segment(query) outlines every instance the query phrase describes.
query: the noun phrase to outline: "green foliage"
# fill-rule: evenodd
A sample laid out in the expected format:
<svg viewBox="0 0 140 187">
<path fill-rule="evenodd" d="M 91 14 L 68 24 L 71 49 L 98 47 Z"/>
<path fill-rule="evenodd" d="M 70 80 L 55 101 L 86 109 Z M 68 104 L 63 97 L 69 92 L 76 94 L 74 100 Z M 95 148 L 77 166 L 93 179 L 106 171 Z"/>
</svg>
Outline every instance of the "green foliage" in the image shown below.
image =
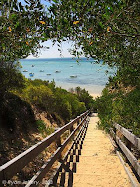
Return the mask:
<svg viewBox="0 0 140 187">
<path fill-rule="evenodd" d="M 89 109 L 93 109 L 94 105 L 94 101 L 92 97 L 88 92 L 89 91 L 84 90 L 86 89 L 81 89 L 80 87 L 76 87 L 75 89 L 75 93 L 80 101 L 85 103 L 86 108 Z"/>
<path fill-rule="evenodd" d="M 18 70 L 19 66 L 18 60 L 22 58 L 26 58 L 29 54 L 38 55 L 38 49 L 41 48 L 40 42 L 44 38 L 48 39 L 48 35 L 50 39 L 50 34 L 43 36 L 43 29 L 47 30 L 46 29 L 46 25 L 49 21 L 49 17 L 45 23 L 44 20 L 47 16 L 42 5 L 39 0 L 31 1 L 26 0 L 22 3 L 16 0 L 4 1 L 6 0 L 1 0 L 0 3 L 0 39 L 1 43 L 0 48 L 0 94 L 4 95 L 6 92 L 11 90 L 15 88 L 20 88 L 24 86 L 24 78 Z"/>
<path fill-rule="evenodd" d="M 23 97 L 32 104 L 37 106 L 50 112 L 52 111 L 53 106 L 52 104 L 54 100 L 54 96 L 51 90 L 47 86 L 43 85 L 37 86 L 30 85 L 26 87 L 23 91 Z"/>
<path fill-rule="evenodd" d="M 102 96 L 101 97 L 96 99 L 96 104 L 98 115 L 100 119 L 100 120 L 99 124 L 98 124 L 101 129 L 105 129 L 107 132 L 112 124 L 112 99 L 107 88 L 105 88 L 102 93 Z"/>
<path fill-rule="evenodd" d="M 40 109 L 45 111 L 51 114 L 54 114 L 59 116 L 66 122 L 67 122 L 72 118 L 74 118 L 84 112 L 88 109 L 89 109 L 88 106 L 93 105 L 93 100 L 91 96 L 84 89 L 84 93 L 86 93 L 84 97 L 84 99 L 79 99 L 78 95 L 69 92 L 61 88 L 57 87 L 55 87 L 55 85 L 54 81 L 49 83 L 48 81 L 44 81 L 37 79 L 33 80 L 25 80 L 25 86 L 22 90 L 18 90 L 14 91 L 14 93 L 21 97 L 24 100 Z M 81 91 L 82 93 L 82 88 Z"/>
<path fill-rule="evenodd" d="M 45 137 L 53 133 L 54 131 L 55 130 L 51 127 L 47 127 L 45 123 L 41 120 L 37 120 L 36 123 L 37 127 L 39 131 L 43 136 L 44 137 Z"/>
<path fill-rule="evenodd" d="M 5 93 L 8 91 L 25 86 L 23 90 L 16 91 L 17 94 L 32 104 L 40 107 L 51 112 L 55 112 L 61 116 L 66 121 L 67 121 L 87 109 L 92 108 L 96 105 L 101 121 L 100 125 L 107 128 L 115 121 L 128 128 L 132 128 L 134 133 L 139 134 L 139 105 L 138 107 L 140 90 L 140 39 L 140 26 L 139 22 L 140 12 L 139 13 L 140 3 L 138 0 L 133 1 L 123 0 L 116 0 L 98 1 L 88 0 L 80 1 L 74 0 L 52 1 L 52 4 L 45 11 L 39 0 L 32 1 L 26 0 L 24 5 L 16 0 L 7 1 L 3 0 L 0 3 L 1 14 L 0 19 L 0 38 L 1 42 L 0 51 L 0 93 Z M 15 63 L 18 59 L 27 57 L 30 54 L 37 55 L 40 47 L 40 42 L 47 41 L 48 39 L 52 39 L 54 44 L 57 40 L 60 44 L 62 41 L 71 40 L 75 42 L 72 54 L 79 57 L 82 53 L 87 57 L 95 58 L 99 61 L 100 60 L 112 67 L 117 67 L 117 72 L 115 77 L 109 79 L 109 83 L 104 90 L 101 98 L 97 99 L 96 104 L 85 90 L 81 90 L 77 87 L 76 94 L 71 94 L 62 89 L 56 88 L 54 82 L 50 83 L 38 80 L 32 81 L 25 81 L 19 72 L 17 67 L 15 67 Z M 127 92 L 122 89 L 130 86 L 132 89 Z M 81 51 L 77 51 L 80 47 Z"/>
<path fill-rule="evenodd" d="M 47 86 L 52 83 L 49 83 L 49 81 L 44 81 L 40 79 L 36 79 L 33 81 L 29 79 L 28 82 L 28 84 L 30 84 L 34 86 L 38 86 L 45 85 Z"/>
<path fill-rule="evenodd" d="M 80 102 L 76 96 L 76 95 L 73 94 L 68 92 L 65 90 L 60 88 L 56 88 L 54 94 L 55 92 L 56 103 L 55 108 L 57 113 L 61 116 L 62 116 L 62 118 L 67 120 L 68 121 L 72 118 L 76 117 L 76 116 L 85 111 L 86 111 L 86 108 L 84 103 Z"/>
<path fill-rule="evenodd" d="M 62 118 L 66 120 L 66 121 L 70 119 L 72 115 L 72 109 L 70 104 L 68 100 L 67 99 L 67 91 L 60 88 L 56 88 L 55 91 L 55 112 L 59 114 Z"/>
<path fill-rule="evenodd" d="M 44 41 L 45 38 L 46 40 L 51 37 L 50 36 L 50 30 L 44 34 L 43 30 L 46 30 L 46 25 L 50 25 L 49 20 L 49 18 L 44 10 L 43 6 L 40 2 L 40 0 L 30 1 L 18 2 L 17 0 L 13 0 L 9 1 L 1 0 L 0 5 L 1 14 L 0 19 L 0 37 L 1 41 L 0 52 L 0 61 L 3 63 L 7 62 L 11 64 L 12 63 L 17 60 L 21 58 L 26 58 L 31 52 L 34 56 L 38 54 L 38 50 L 41 46 L 39 41 Z"/>
<path fill-rule="evenodd" d="M 109 87 L 108 87 L 104 89 L 101 97 L 96 100 L 96 104 L 98 108 L 98 112 L 100 120 L 100 122 L 99 127 L 100 127 L 107 130 L 111 127 L 114 122 L 118 123 L 126 128 L 131 129 L 132 129 L 133 133 L 139 136 L 140 134 L 140 117 L 139 115 L 140 107 L 138 103 L 140 102 L 140 93 L 138 88 L 131 88 L 127 94 L 126 89 L 124 89 L 124 87 L 116 89 L 113 92 L 111 88 Z"/>
<path fill-rule="evenodd" d="M 25 83 L 25 79 L 22 74 L 21 74 L 19 70 L 18 70 L 13 67 L 14 68 L 9 67 L 9 65 L 8 65 L 4 67 L 1 67 L 0 65 L 0 93 L 2 97 L 6 92 L 11 90 L 19 88 L 18 89 L 24 88 L 22 87 L 26 86 L 24 85 Z"/>
<path fill-rule="evenodd" d="M 57 27 L 57 31 L 59 31 L 57 35 L 57 40 L 69 39 L 75 41 L 74 49 L 72 50 L 72 54 L 79 56 L 81 53 L 88 57 L 92 57 L 102 61 L 112 67 L 117 67 L 119 73 L 124 83 L 133 85 L 138 83 L 140 78 L 139 74 L 140 70 L 140 39 L 139 41 L 140 33 L 139 15 L 140 3 L 138 0 L 134 1 L 121 0 L 119 1 L 115 0 L 105 1 L 100 0 L 96 1 L 90 0 L 79 1 L 73 0 L 68 1 L 64 0 L 63 1 L 59 1 L 53 5 L 53 12 L 50 7 L 50 12 L 54 15 L 53 20 Z M 80 53 L 77 49 L 81 48 Z"/>
<path fill-rule="evenodd" d="M 35 122 L 35 119 L 34 114 L 32 110 L 31 105 L 27 102 L 23 100 L 18 96 L 12 93 L 6 92 L 4 96 L 0 98 L 0 128 L 2 127 L 7 129 L 7 131 L 14 132 L 14 130 L 21 129 L 21 131 L 23 131 L 27 133 L 28 130 L 32 128 L 32 124 L 36 123 Z"/>
</svg>

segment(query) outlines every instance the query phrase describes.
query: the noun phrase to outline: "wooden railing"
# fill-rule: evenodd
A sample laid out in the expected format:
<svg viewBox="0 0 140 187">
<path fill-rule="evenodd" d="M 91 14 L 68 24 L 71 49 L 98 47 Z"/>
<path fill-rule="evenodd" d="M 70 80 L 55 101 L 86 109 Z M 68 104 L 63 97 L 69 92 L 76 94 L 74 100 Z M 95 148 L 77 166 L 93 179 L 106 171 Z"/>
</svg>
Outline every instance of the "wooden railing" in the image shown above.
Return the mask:
<svg viewBox="0 0 140 187">
<path fill-rule="evenodd" d="M 34 186 L 34 181 L 41 181 L 46 174 L 49 170 L 56 160 L 60 159 L 62 151 L 63 151 L 66 146 L 72 139 L 75 136 L 76 132 L 80 132 L 77 134 L 80 134 L 86 126 L 87 122 L 88 124 L 88 119 L 89 111 L 86 111 L 86 112 L 77 117 L 70 122 L 53 133 L 49 136 L 44 139 L 33 146 L 16 157 L 10 161 L 0 167 L 0 181 L 12 179 L 11 178 L 14 176 L 24 168 L 29 163 L 34 159 L 45 149 L 49 146 L 52 142 L 57 141 L 57 145 L 58 147 L 54 154 L 51 157 L 32 178 L 26 185 L 26 187 L 33 186 Z M 69 136 L 63 141 L 65 142 L 61 143 L 61 137 L 68 129 L 70 132 Z M 78 140 L 77 137 L 79 136 L 77 135 L 75 140 L 72 146 L 74 146 Z M 68 155 L 68 152 L 64 158 L 65 160 Z"/>
<path fill-rule="evenodd" d="M 115 123 L 113 126 L 114 127 L 110 129 L 111 136 L 112 136 L 116 143 L 123 153 L 131 165 L 134 169 L 139 179 L 140 175 L 140 163 L 136 157 L 134 153 L 134 150 L 136 150 L 139 155 L 140 147 L 140 138 L 139 138 L 132 133 L 128 130 L 120 125 Z"/>
</svg>

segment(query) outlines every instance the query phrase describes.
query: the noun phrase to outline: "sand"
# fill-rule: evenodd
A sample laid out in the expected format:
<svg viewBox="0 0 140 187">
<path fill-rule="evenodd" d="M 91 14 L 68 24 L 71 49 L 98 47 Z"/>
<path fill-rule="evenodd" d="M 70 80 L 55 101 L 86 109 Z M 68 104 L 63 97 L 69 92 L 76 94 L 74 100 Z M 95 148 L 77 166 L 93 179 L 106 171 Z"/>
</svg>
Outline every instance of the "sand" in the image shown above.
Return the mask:
<svg viewBox="0 0 140 187">
<path fill-rule="evenodd" d="M 129 181 L 128 177 L 118 157 L 114 152 L 114 149 L 109 139 L 108 135 L 107 135 L 102 131 L 97 129 L 96 124 L 98 121 L 98 117 L 94 116 L 96 117 L 91 117 L 89 124 L 89 125 L 85 139 L 83 145 L 82 153 L 80 157 L 80 161 L 77 165 L 77 170 L 75 174 L 74 172 L 74 177 L 73 186 L 76 187 L 130 187 L 131 185 Z"/>
<path fill-rule="evenodd" d="M 59 84 L 57 81 L 56 86 L 57 86 L 67 90 L 70 91 L 72 87 L 73 88 L 79 87 L 83 89 L 84 89 L 89 92 L 89 94 L 93 96 L 93 98 L 94 98 L 101 95 L 102 90 L 106 87 L 105 86 L 97 85 L 92 85 L 84 84 L 86 85 L 81 84 L 71 83 L 63 83 L 59 82 Z"/>
<path fill-rule="evenodd" d="M 99 93 L 90 93 L 90 94 L 93 98 L 94 99 L 101 96 L 101 94 Z"/>
</svg>

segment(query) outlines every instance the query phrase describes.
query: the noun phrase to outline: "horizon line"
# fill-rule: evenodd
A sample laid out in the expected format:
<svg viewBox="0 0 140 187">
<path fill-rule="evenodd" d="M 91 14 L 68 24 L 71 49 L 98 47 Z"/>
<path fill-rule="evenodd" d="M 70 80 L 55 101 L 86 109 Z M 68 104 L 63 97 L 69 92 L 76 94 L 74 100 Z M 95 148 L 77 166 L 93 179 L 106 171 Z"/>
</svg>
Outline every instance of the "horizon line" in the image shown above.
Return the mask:
<svg viewBox="0 0 140 187">
<path fill-rule="evenodd" d="M 30 58 L 26 57 L 28 58 L 23 58 L 19 60 L 30 60 L 35 59 L 33 60 L 38 59 L 57 59 L 60 58 L 58 59 L 65 58 L 79 58 L 77 57 L 46 57 L 42 58 L 38 57 L 34 58 Z M 88 58 L 86 57 L 81 57 L 78 59 L 83 58 Z M 90 58 L 92 59 L 91 56 Z"/>
</svg>

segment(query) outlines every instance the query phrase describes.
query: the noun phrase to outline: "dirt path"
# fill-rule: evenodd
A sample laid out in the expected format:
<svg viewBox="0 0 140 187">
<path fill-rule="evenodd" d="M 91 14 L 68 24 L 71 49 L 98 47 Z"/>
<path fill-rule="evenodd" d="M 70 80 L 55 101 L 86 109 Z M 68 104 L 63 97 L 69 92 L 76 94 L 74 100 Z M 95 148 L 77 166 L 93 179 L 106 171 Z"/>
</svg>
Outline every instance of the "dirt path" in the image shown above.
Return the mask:
<svg viewBox="0 0 140 187">
<path fill-rule="evenodd" d="M 119 159 L 113 151 L 114 150 L 112 145 L 109 139 L 106 134 L 102 131 L 97 129 L 96 127 L 98 119 L 99 118 L 95 116 L 90 118 L 89 126 L 87 132 L 83 145 L 82 153 L 80 157 L 80 161 L 77 165 L 77 171 L 74 175 L 73 179 L 73 187 L 89 187 L 87 186 L 94 187 L 131 187 L 131 185 L 122 165 L 121 164 Z"/>
</svg>

